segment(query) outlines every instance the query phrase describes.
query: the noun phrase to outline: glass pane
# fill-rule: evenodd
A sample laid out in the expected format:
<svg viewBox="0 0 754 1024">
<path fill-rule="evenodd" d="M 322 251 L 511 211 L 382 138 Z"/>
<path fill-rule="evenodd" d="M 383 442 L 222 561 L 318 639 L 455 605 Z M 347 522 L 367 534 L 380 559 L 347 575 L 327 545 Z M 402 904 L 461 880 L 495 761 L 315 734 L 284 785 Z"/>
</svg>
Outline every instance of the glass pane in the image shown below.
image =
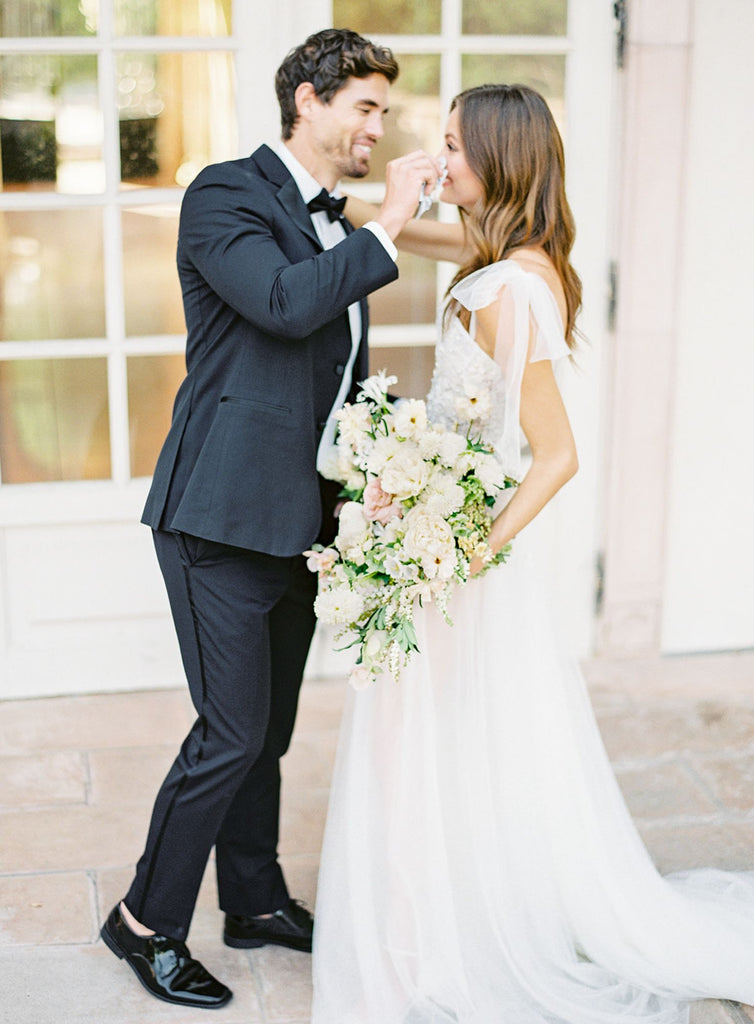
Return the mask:
<svg viewBox="0 0 754 1024">
<path fill-rule="evenodd" d="M 433 54 L 398 55 L 401 71 L 400 76 L 390 90 L 389 112 L 385 120 L 385 134 L 373 151 L 369 176 L 364 180 L 383 182 L 385 178 L 385 167 L 388 161 L 420 147 L 431 153 L 439 152 L 442 141 L 442 127 L 443 121 L 439 98 L 440 88 L 440 56 Z"/>
<path fill-rule="evenodd" d="M 170 426 L 173 402 L 178 388 L 185 374 L 185 360 L 183 355 L 136 356 L 127 359 L 131 477 L 150 476 L 153 472 L 158 454 Z"/>
<path fill-rule="evenodd" d="M 231 14 L 232 0 L 114 0 L 115 30 L 117 35 L 161 35 L 165 36 L 198 35 L 214 37 L 227 36 L 231 33 Z"/>
<path fill-rule="evenodd" d="M 3 189 L 7 191 L 50 190 L 66 193 L 104 192 L 105 182 L 102 148 L 103 124 L 97 85 L 97 58 L 92 55 L 67 55 L 19 54 L 0 57 L 0 147 Z"/>
<path fill-rule="evenodd" d="M 110 476 L 109 420 L 106 359 L 67 359 L 63 360 L 24 360 L 0 362 L 0 476 L 3 483 L 16 483 L 104 479 Z"/>
<path fill-rule="evenodd" d="M 21 341 L 25 340 L 105 337 L 105 327 L 102 213 L 100 209 L 70 209 L 53 211 L 7 211 L 0 214 L 0 258 L 4 267 L 0 316 L 0 340 Z"/>
<path fill-rule="evenodd" d="M 138 207 L 124 210 L 122 215 L 124 287 L 126 334 L 130 336 L 140 336 L 160 334 L 183 334 L 185 330 L 181 293 L 175 261 L 178 227 L 179 205 L 164 205 Z"/>
<path fill-rule="evenodd" d="M 548 54 L 528 55 L 475 54 L 462 56 L 462 84 L 464 89 L 487 83 L 523 84 L 535 89 L 543 95 L 549 105 L 560 132 L 564 135 L 565 121 L 565 56 Z"/>
<path fill-rule="evenodd" d="M 97 30 L 99 4 L 98 0 L 1 0 L 0 5 L 0 37 L 37 37 L 82 36 L 94 34 Z"/>
<path fill-rule="evenodd" d="M 567 23 L 567 0 L 507 0 L 503 3 L 498 0 L 464 0 L 462 30 L 464 34 L 537 35 L 565 35 Z"/>
<path fill-rule="evenodd" d="M 370 347 L 370 373 L 375 373 L 382 369 L 398 377 L 398 383 L 390 388 L 391 393 L 402 397 L 425 398 L 429 390 L 433 370 L 435 350 L 433 345 L 418 345 L 409 347 Z"/>
<path fill-rule="evenodd" d="M 390 93 L 390 111 L 385 121 L 385 134 L 374 149 L 369 174 L 364 180 L 370 182 L 384 182 L 387 162 L 414 149 L 422 148 L 432 153 L 440 151 L 443 118 L 440 106 L 440 56 L 433 54 L 403 54 L 398 57 L 402 72 Z M 370 320 L 375 324 L 414 323 L 434 322 L 436 314 L 436 275 L 434 262 L 403 254 L 400 258 L 400 278 L 372 295 L 370 299 Z"/>
<path fill-rule="evenodd" d="M 403 253 L 399 255 L 400 278 L 369 295 L 370 323 L 380 324 L 435 323 L 437 307 L 436 290 L 436 262 L 424 258 Z"/>
<path fill-rule="evenodd" d="M 232 54 L 224 52 L 212 52 L 151 54 L 141 53 L 121 54 L 118 60 L 118 100 L 120 119 L 121 180 L 131 185 L 170 187 L 177 185 L 186 186 L 206 164 L 236 157 L 237 145 Z"/>
<path fill-rule="evenodd" d="M 371 0 L 333 0 L 333 25 L 340 27 L 347 27 L 366 36 L 373 34 L 438 34 L 441 30 L 441 0 L 418 3 L 414 0 L 380 0 L 379 4 Z"/>
</svg>

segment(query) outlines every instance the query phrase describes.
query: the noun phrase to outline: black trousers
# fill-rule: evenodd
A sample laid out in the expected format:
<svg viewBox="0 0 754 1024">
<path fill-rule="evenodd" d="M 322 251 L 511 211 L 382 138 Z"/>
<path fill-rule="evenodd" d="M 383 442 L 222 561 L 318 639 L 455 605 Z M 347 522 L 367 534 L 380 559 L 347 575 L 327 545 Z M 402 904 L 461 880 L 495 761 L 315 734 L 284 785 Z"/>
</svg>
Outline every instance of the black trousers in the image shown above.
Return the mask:
<svg viewBox="0 0 754 1024">
<path fill-rule="evenodd" d="M 154 538 L 159 563 L 165 580 L 191 696 L 198 715 L 156 798 L 145 848 L 125 902 L 135 918 L 158 933 L 185 939 L 209 854 L 215 844 L 220 908 L 228 914 L 256 915 L 275 911 L 287 903 L 288 892 L 277 858 L 280 787 L 279 759 L 288 748 L 295 720 L 301 680 L 314 627 L 313 600 L 316 593 L 316 576 L 307 570 L 303 557 L 281 558 L 179 534 L 155 531 Z"/>
</svg>

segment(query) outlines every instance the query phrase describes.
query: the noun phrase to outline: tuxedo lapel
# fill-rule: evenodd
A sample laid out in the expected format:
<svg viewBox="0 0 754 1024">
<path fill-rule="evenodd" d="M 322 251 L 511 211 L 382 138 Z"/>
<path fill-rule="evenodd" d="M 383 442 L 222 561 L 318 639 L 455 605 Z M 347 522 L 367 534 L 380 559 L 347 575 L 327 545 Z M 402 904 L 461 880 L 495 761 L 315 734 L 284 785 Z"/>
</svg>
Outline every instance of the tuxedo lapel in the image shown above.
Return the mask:
<svg viewBox="0 0 754 1024">
<path fill-rule="evenodd" d="M 263 144 L 252 155 L 250 159 L 257 171 L 266 179 L 278 187 L 277 199 L 287 214 L 303 234 L 321 251 L 322 246 L 312 223 L 310 213 L 293 178 L 285 165 L 269 146 Z M 354 368 L 354 381 L 364 379 L 368 374 L 369 363 L 367 337 L 369 315 L 367 301 L 365 297 L 359 301 L 361 313 L 362 332 L 357 359 Z M 355 229 L 347 219 L 343 218 L 342 222 L 346 235 L 350 235 Z"/>
<path fill-rule="evenodd" d="M 312 223 L 310 213 L 293 178 L 289 176 L 287 180 L 277 193 L 277 199 L 298 228 L 321 250 L 322 246 Z"/>
<path fill-rule="evenodd" d="M 278 187 L 277 199 L 286 213 L 304 235 L 321 251 L 322 247 L 311 220 L 311 215 L 292 176 L 284 164 L 268 145 L 262 145 L 252 155 L 251 159 L 263 177 Z"/>
</svg>

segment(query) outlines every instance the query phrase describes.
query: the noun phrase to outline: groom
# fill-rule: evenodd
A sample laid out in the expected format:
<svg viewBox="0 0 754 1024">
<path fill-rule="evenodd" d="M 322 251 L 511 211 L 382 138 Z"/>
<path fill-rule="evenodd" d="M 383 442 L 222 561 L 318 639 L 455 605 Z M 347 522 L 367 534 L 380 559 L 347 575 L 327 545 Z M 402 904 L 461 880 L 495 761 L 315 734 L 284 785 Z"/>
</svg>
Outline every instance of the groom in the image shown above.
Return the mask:
<svg viewBox="0 0 754 1024">
<path fill-rule="evenodd" d="M 315 33 L 286 57 L 275 78 L 284 140 L 273 149 L 263 145 L 251 157 L 209 166 L 189 186 L 182 205 L 177 257 L 187 325 L 186 377 L 177 394 L 171 428 L 159 458 L 143 518 L 152 529 L 197 718 L 157 796 L 145 848 L 128 893 L 108 917 L 101 934 L 108 947 L 131 966 L 144 986 L 158 998 L 186 1006 L 221 1007 L 232 992 L 192 957 L 184 943 L 208 857 L 215 845 L 220 908 L 225 912 L 224 942 L 240 949 L 273 943 L 310 951 L 313 917 L 290 897 L 277 858 L 280 780 L 279 760 L 289 746 L 303 670 L 315 622 L 312 607 L 316 583 L 300 552 L 333 536 L 335 493 L 317 473 L 333 436 L 334 414 L 367 374 L 367 294 L 398 277 L 393 240 L 414 211 L 422 169 L 391 188 L 375 220 L 356 230 L 340 215 L 344 201 L 331 196 L 341 176 L 360 178 L 368 172 L 371 149 L 382 135 L 389 88 L 399 71 L 391 52 L 345 29 Z"/>
</svg>

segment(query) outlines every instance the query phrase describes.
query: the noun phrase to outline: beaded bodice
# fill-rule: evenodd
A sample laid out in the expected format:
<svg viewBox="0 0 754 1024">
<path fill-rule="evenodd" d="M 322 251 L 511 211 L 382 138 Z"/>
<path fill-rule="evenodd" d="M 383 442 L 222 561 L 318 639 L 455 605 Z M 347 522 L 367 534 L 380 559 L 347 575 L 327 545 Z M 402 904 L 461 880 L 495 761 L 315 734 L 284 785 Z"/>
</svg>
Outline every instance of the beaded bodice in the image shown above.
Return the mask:
<svg viewBox="0 0 754 1024">
<path fill-rule="evenodd" d="M 434 372 L 427 400 L 427 409 L 430 420 L 443 426 L 475 437 L 479 436 L 492 446 L 502 434 L 504 424 L 505 396 L 504 380 L 501 368 L 471 337 L 455 316 L 437 342 Z"/>
</svg>

